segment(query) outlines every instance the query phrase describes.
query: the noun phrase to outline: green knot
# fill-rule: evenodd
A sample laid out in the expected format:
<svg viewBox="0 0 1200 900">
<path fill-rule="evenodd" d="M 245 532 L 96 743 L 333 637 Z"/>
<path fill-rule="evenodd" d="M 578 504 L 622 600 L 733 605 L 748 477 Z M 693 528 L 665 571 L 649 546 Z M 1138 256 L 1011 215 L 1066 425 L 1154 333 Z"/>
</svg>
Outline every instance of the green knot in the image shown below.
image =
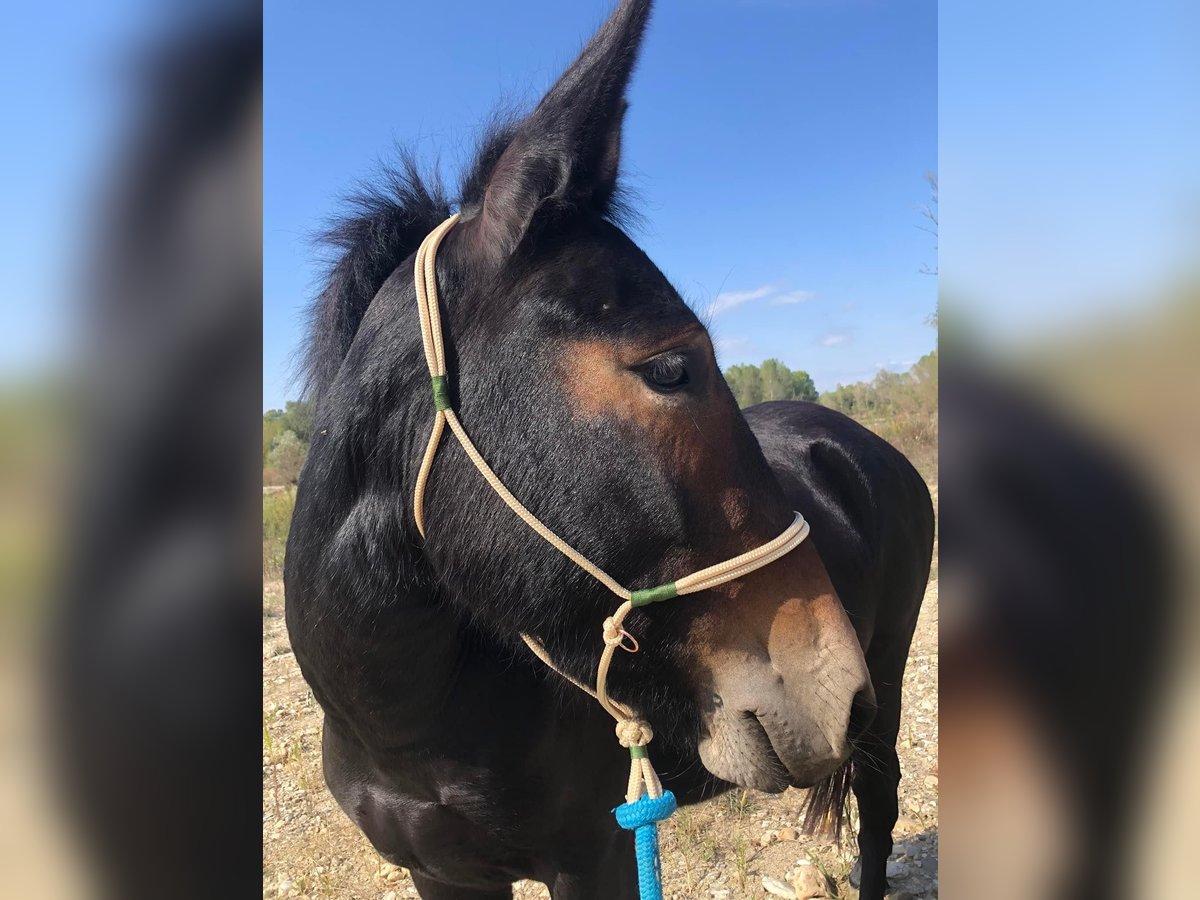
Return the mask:
<svg viewBox="0 0 1200 900">
<path fill-rule="evenodd" d="M 644 759 L 648 757 L 648 755 L 646 747 L 642 745 L 632 745 L 628 748 L 632 759 Z"/>
<path fill-rule="evenodd" d="M 670 583 L 646 589 L 631 591 L 631 602 L 634 607 L 638 607 L 674 598 L 678 595 L 675 583 Z"/>
<path fill-rule="evenodd" d="M 451 408 L 447 378 L 445 375 L 431 377 L 435 408 L 439 411 L 447 410 Z"/>
</svg>

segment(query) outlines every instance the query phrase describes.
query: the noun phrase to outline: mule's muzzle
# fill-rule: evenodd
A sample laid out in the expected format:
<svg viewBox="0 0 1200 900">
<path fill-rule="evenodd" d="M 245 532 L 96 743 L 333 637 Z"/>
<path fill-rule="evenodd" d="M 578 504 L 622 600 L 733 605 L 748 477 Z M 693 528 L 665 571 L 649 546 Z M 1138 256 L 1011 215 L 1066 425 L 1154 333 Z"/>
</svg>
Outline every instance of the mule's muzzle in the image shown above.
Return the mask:
<svg viewBox="0 0 1200 900">
<path fill-rule="evenodd" d="M 817 601 L 792 601 L 782 604 L 772 619 L 764 640 L 738 639 L 722 652 L 713 654 L 708 696 L 701 701 L 703 727 L 699 748 L 700 760 L 713 775 L 741 786 L 778 792 L 789 786 L 808 787 L 829 776 L 848 759 L 856 740 L 870 727 L 877 707 L 863 653 L 839 603 L 831 598 Z"/>
</svg>

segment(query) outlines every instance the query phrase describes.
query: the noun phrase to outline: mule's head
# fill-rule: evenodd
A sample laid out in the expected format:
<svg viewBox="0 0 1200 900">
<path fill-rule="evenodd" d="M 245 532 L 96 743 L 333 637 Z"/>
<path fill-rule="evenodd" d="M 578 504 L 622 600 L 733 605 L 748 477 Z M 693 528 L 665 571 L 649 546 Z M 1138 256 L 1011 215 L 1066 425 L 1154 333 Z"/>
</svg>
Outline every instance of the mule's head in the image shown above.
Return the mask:
<svg viewBox="0 0 1200 900">
<path fill-rule="evenodd" d="M 776 538 L 792 519 L 792 509 L 717 367 L 708 332 L 661 272 L 613 221 L 625 93 L 650 3 L 624 2 L 530 116 L 490 141 L 463 192 L 463 217 L 437 256 L 454 405 L 466 429 L 507 486 L 544 522 L 623 584 L 635 588 L 665 583 Z M 610 677 L 611 694 L 640 710 L 666 741 L 724 781 L 767 790 L 815 783 L 847 758 L 852 711 L 871 690 L 857 638 L 810 541 L 770 566 L 718 589 L 635 610 L 625 622 L 642 646 L 637 654 L 618 653 Z M 601 645 L 600 625 L 620 601 L 541 540 L 494 495 L 452 439 L 440 448 L 427 491 L 425 557 L 450 596 L 476 623 L 515 642 L 521 632 L 539 637 L 557 661 L 581 680 L 592 682 Z M 407 320 L 390 326 L 412 370 L 413 437 L 407 448 L 405 497 L 412 539 L 411 487 L 434 411 L 414 341 L 417 314 L 409 291 L 389 314 Z M 410 279 L 406 266 L 394 278 Z"/>
</svg>

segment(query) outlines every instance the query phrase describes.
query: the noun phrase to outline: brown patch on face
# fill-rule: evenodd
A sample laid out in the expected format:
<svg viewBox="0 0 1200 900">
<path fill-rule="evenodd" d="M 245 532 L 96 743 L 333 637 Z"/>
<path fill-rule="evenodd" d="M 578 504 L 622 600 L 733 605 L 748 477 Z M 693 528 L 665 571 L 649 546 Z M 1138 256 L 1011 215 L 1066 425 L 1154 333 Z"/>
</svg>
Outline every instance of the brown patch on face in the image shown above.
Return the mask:
<svg viewBox="0 0 1200 900">
<path fill-rule="evenodd" d="M 777 490 L 755 490 L 755 484 L 774 487 L 769 471 L 718 371 L 708 334 L 698 325 L 668 339 L 656 341 L 573 341 L 565 346 L 561 359 L 562 379 L 574 416 L 590 421 L 605 419 L 615 421 L 649 442 L 654 459 L 647 462 L 664 468 L 671 480 L 685 489 L 703 515 L 695 515 L 696 536 L 704 545 L 693 548 L 702 559 L 725 559 L 771 539 L 787 520 Z M 684 350 L 689 355 L 691 384 L 680 392 L 663 394 L 649 387 L 635 368 L 658 354 L 674 349 Z"/>
<path fill-rule="evenodd" d="M 703 599 L 696 598 L 703 611 L 693 621 L 685 642 L 695 663 L 709 669 L 717 667 L 728 657 L 758 652 L 774 643 L 785 643 L 793 652 L 816 647 L 819 634 L 839 632 L 846 615 L 814 545 L 807 540 L 788 555 L 744 578 L 709 591 Z"/>
<path fill-rule="evenodd" d="M 720 508 L 724 515 L 729 528 L 733 531 L 740 531 L 746 527 L 750 520 L 751 507 L 748 492 L 742 488 L 732 487 L 721 492 Z"/>
<path fill-rule="evenodd" d="M 674 395 L 656 395 L 646 387 L 641 377 L 631 368 L 658 354 L 674 347 L 697 347 L 708 344 L 708 356 L 712 349 L 704 332 L 696 326 L 668 341 L 655 343 L 628 341 L 576 340 L 566 344 L 561 356 L 563 379 L 569 395 L 574 402 L 573 412 L 586 419 L 613 417 L 647 428 L 660 427 L 663 416 L 670 418 L 672 408 L 680 406 Z"/>
</svg>

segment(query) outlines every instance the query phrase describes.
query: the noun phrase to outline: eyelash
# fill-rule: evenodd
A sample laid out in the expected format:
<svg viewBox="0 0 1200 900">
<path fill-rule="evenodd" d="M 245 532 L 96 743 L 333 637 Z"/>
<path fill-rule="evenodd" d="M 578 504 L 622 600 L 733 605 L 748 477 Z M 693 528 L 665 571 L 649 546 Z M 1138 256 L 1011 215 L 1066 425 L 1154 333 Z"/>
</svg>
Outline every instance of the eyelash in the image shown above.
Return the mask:
<svg viewBox="0 0 1200 900">
<path fill-rule="evenodd" d="M 685 356 L 677 354 L 667 354 L 653 359 L 644 365 L 641 372 L 643 379 L 651 389 L 663 393 L 668 393 L 680 390 L 690 384 L 690 378 L 687 368 Z"/>
</svg>

